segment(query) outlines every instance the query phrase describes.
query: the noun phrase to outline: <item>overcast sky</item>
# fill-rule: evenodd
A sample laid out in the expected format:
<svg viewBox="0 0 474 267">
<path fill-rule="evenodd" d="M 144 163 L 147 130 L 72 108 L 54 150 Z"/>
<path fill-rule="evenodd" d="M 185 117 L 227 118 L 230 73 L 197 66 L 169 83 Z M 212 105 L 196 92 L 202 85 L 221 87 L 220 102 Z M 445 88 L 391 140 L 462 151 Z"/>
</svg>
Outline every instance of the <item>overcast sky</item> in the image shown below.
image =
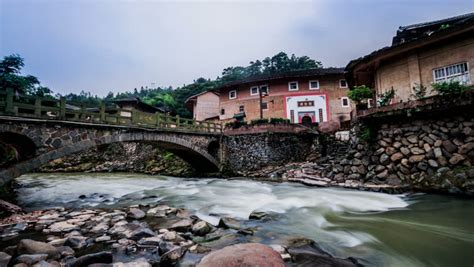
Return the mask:
<svg viewBox="0 0 474 267">
<path fill-rule="evenodd" d="M 0 0 L 0 56 L 17 53 L 24 57 L 26 65 L 24 73 L 36 75 L 43 84 L 60 93 L 87 91 L 104 96 L 109 91 L 123 91 L 142 86 L 179 86 L 192 83 L 197 77 L 214 78 L 220 75 L 223 68 L 238 65 L 246 66 L 249 61 L 273 55 L 281 51 L 299 56 L 306 55 L 321 61 L 324 66 L 344 66 L 350 61 L 389 44 L 398 26 L 444 18 L 474 11 L 474 0 L 360 0 L 344 1 L 340 0 L 314 1 L 199 1 L 107 0 Z"/>
</svg>

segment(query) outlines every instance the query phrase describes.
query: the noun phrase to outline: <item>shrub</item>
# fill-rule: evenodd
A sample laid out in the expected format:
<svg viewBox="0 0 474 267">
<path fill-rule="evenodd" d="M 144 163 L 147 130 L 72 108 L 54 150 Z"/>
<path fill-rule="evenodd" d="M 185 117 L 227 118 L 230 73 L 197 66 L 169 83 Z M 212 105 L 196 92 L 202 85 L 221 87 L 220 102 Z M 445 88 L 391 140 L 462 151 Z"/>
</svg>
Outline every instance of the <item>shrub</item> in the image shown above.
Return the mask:
<svg viewBox="0 0 474 267">
<path fill-rule="evenodd" d="M 364 126 L 366 127 L 362 127 L 360 130 L 359 136 L 363 141 L 370 142 L 376 139 L 377 135 L 377 131 L 374 127 L 368 126 Z"/>
<path fill-rule="evenodd" d="M 262 118 L 264 119 L 257 119 L 251 120 L 251 123 L 249 124 L 254 125 L 268 124 L 269 122 L 270 121 L 266 118 Z"/>
<path fill-rule="evenodd" d="M 279 118 L 271 118 L 270 121 L 271 124 L 290 124 L 290 120 L 289 119 Z"/>
<path fill-rule="evenodd" d="M 247 122 L 243 121 L 235 121 L 231 122 L 227 122 L 225 125 L 226 128 L 231 128 L 236 129 L 241 127 L 247 125 Z"/>
<path fill-rule="evenodd" d="M 427 89 L 424 85 L 420 84 L 414 84 L 416 85 L 412 87 L 413 91 L 413 94 L 411 94 L 411 97 L 417 100 L 423 99 L 426 95 L 427 91 Z"/>
<path fill-rule="evenodd" d="M 373 94 L 373 90 L 368 87 L 364 85 L 360 86 L 356 86 L 348 92 L 348 96 L 349 98 L 357 103 L 360 103 L 363 99 L 372 98 Z"/>
<path fill-rule="evenodd" d="M 449 95 L 453 94 L 454 95 L 458 95 L 462 94 L 467 91 L 472 90 L 472 88 L 468 86 L 464 85 L 457 81 L 450 81 L 448 82 L 433 83 L 432 85 L 434 90 L 435 91 L 440 95 Z"/>
<path fill-rule="evenodd" d="M 391 101 L 394 97 L 395 95 L 395 91 L 393 87 L 391 89 L 383 93 L 378 95 L 379 99 L 378 100 L 378 104 L 381 106 L 385 106 L 389 105 Z"/>
</svg>

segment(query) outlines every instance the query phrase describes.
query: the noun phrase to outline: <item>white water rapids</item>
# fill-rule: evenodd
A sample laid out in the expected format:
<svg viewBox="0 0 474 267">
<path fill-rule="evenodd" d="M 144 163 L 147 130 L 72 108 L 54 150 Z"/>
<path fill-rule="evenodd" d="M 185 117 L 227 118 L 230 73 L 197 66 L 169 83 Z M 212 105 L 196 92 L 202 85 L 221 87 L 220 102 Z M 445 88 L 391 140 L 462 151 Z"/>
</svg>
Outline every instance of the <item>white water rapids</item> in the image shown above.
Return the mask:
<svg viewBox="0 0 474 267">
<path fill-rule="evenodd" d="M 429 203 L 424 204 L 423 196 L 390 195 L 378 193 L 326 188 L 315 188 L 294 184 L 276 184 L 245 180 L 203 179 L 187 179 L 168 177 L 149 176 L 137 174 L 31 174 L 20 177 L 18 181 L 22 186 L 19 190 L 19 203 L 31 209 L 36 209 L 59 206 L 74 207 L 85 207 L 89 206 L 110 207 L 152 203 L 159 201 L 178 207 L 184 207 L 193 211 L 200 217 L 214 224 L 224 215 L 246 220 L 251 212 L 255 210 L 277 213 L 276 219 L 269 222 L 256 223 L 260 230 L 258 234 L 265 243 L 278 243 L 286 238 L 297 235 L 313 239 L 329 252 L 340 257 L 352 256 L 363 259 L 365 264 L 380 266 L 428 266 L 433 264 L 443 266 L 447 263 L 459 262 L 450 251 L 438 256 L 441 250 L 420 241 L 439 242 L 456 247 L 465 247 L 458 255 L 467 255 L 463 251 L 474 247 L 474 235 L 472 225 L 468 226 L 461 218 L 441 219 L 437 222 L 430 221 L 433 214 L 424 212 L 441 209 Z M 463 202 L 468 210 L 474 207 L 470 201 Z M 466 263 L 473 260 L 474 256 L 470 255 Z M 429 253 L 433 260 L 425 258 Z M 447 209 L 444 213 L 455 212 Z"/>
</svg>

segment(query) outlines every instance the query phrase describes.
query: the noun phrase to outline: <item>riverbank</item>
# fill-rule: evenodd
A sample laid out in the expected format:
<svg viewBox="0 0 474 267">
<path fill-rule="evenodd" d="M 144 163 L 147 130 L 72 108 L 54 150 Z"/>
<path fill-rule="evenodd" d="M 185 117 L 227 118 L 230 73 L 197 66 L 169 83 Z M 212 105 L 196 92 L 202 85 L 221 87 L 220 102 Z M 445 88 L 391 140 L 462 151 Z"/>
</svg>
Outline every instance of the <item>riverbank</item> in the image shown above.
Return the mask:
<svg viewBox="0 0 474 267">
<path fill-rule="evenodd" d="M 155 264 L 162 266 L 194 266 L 213 251 L 213 257 L 210 256 L 202 266 L 217 266 L 213 258 L 231 255 L 240 249 L 231 245 L 243 243 L 258 243 L 258 239 L 253 236 L 258 229 L 245 227 L 245 221 L 223 216 L 216 226 L 198 218 L 185 209 L 171 207 L 164 204 L 151 204 L 149 205 L 135 205 L 121 209 L 68 209 L 60 208 L 45 210 L 38 210 L 24 214 L 16 214 L 0 220 L 0 235 L 1 239 L 0 266 L 85 266 L 96 263 L 109 264 L 116 266 L 151 266 Z M 318 262 L 342 266 L 358 266 L 355 259 L 338 259 L 325 252 L 313 241 L 305 238 L 296 237 L 283 244 L 273 244 L 265 251 L 265 246 L 256 254 L 252 252 L 247 262 L 257 264 L 260 257 L 264 257 L 266 262 L 278 262 L 299 266 L 313 262 Z M 248 220 L 271 220 L 271 215 L 263 212 L 252 212 Z"/>
</svg>

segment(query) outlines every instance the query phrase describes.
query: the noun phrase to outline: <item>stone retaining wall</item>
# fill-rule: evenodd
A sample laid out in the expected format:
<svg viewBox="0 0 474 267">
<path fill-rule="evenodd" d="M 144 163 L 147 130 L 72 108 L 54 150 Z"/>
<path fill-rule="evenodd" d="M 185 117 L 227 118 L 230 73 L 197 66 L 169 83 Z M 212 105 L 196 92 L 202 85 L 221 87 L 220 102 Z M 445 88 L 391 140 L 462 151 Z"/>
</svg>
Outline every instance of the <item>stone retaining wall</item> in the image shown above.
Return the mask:
<svg viewBox="0 0 474 267">
<path fill-rule="evenodd" d="M 317 136 L 312 134 L 276 133 L 259 133 L 257 134 L 252 134 L 224 136 L 222 150 L 224 162 L 223 167 L 224 171 L 231 171 L 235 174 L 245 175 L 250 171 L 257 170 L 269 166 L 278 166 L 290 162 L 295 162 L 304 160 L 311 150 L 314 138 Z"/>
<path fill-rule="evenodd" d="M 473 114 L 466 114 L 462 116 L 448 116 L 437 119 L 423 119 L 407 120 L 401 123 L 395 122 L 378 125 L 368 123 L 362 123 L 353 128 L 352 148 L 344 159 L 334 165 L 330 174 L 331 178 L 345 177 L 349 179 L 356 180 L 362 179 L 366 182 L 383 183 L 394 185 L 407 185 L 411 187 L 426 190 L 444 191 L 454 193 L 474 193 L 474 169 L 472 165 L 474 161 L 474 121 Z M 370 139 L 372 134 L 372 140 L 363 140 L 362 135 Z"/>
</svg>

